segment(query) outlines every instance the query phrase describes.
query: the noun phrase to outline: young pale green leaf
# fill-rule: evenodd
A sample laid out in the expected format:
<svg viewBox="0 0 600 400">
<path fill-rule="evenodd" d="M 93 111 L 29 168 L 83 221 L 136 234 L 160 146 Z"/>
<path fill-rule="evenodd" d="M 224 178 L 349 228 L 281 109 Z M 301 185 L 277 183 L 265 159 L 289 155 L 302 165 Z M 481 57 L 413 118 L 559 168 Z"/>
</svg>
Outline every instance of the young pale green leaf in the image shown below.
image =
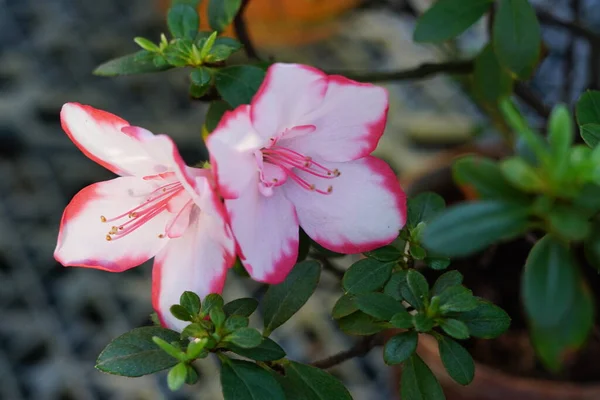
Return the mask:
<svg viewBox="0 0 600 400">
<path fill-rule="evenodd" d="M 446 289 L 453 286 L 458 286 L 462 284 L 463 280 L 463 276 L 459 271 L 453 270 L 454 271 L 449 271 L 445 273 L 438 277 L 433 286 L 432 291 L 432 295 L 436 296 L 443 292 Z"/>
<path fill-rule="evenodd" d="M 403 270 L 399 271 L 393 273 L 388 281 L 385 285 L 384 289 L 384 293 L 390 296 L 399 301 L 403 300 L 401 292 L 401 286 L 406 284 L 406 277 L 407 271 Z"/>
<path fill-rule="evenodd" d="M 221 383 L 224 400 L 285 400 L 285 396 L 281 387 L 277 381 L 270 373 L 251 362 L 239 360 L 226 359 L 221 366 Z"/>
<path fill-rule="evenodd" d="M 430 317 L 425 314 L 426 313 L 421 312 L 413 315 L 413 325 L 415 329 L 419 332 L 428 332 L 433 329 L 435 325 L 435 321 Z"/>
<path fill-rule="evenodd" d="M 220 295 L 215 293 L 210 293 L 212 294 L 207 295 L 204 299 L 201 306 L 201 312 L 205 314 L 206 314 L 210 313 L 211 309 L 215 308 L 222 309 L 224 305 L 224 303 L 223 299 Z"/>
<path fill-rule="evenodd" d="M 181 361 L 185 361 L 187 357 L 185 353 L 182 349 L 182 346 L 172 344 L 157 336 L 152 337 L 152 341 L 165 352 L 171 356 L 180 360 Z M 176 343 L 178 342 L 173 342 Z"/>
<path fill-rule="evenodd" d="M 462 385 L 467 385 L 471 383 L 474 377 L 475 369 L 475 365 L 473 359 L 467 350 L 459 344 L 453 340 L 445 337 L 441 335 L 437 335 L 438 345 L 440 355 L 443 365 L 450 376 L 458 383 Z"/>
<path fill-rule="evenodd" d="M 424 233 L 422 243 L 429 251 L 449 257 L 469 255 L 483 249 L 494 242 L 512 238 L 526 231 L 528 224 L 529 209 L 523 205 L 501 201 L 488 200 L 475 203 L 465 203 L 454 206 L 445 211 L 429 224 Z"/>
<path fill-rule="evenodd" d="M 352 400 L 351 395 L 341 382 L 328 373 L 318 368 L 292 361 L 284 364 L 285 374 L 283 385 L 286 396 L 286 400 Z"/>
<path fill-rule="evenodd" d="M 154 336 L 162 338 L 165 342 L 179 342 L 180 336 L 178 332 L 158 327 L 144 327 L 134 329 L 114 339 L 101 353 L 96 362 L 96 368 L 101 371 L 122 376 L 137 377 L 157 372 L 171 367 L 177 364 L 178 360 L 169 355 L 154 343 L 152 339 Z"/>
<path fill-rule="evenodd" d="M 580 134 L 583 139 L 587 145 L 593 148 L 597 146 L 600 141 L 600 123 L 588 123 L 580 126 Z"/>
<path fill-rule="evenodd" d="M 374 318 L 360 311 L 358 311 L 349 315 L 339 319 L 338 322 L 340 329 L 346 333 L 351 335 L 364 336 L 371 335 L 380 332 L 387 328 L 384 324 L 375 320 Z"/>
<path fill-rule="evenodd" d="M 527 156 L 527 159 L 533 159 L 532 164 L 536 165 L 540 162 L 548 162 L 548 145 L 544 138 L 538 133 L 530 129 L 527 122 L 510 98 L 504 98 L 499 103 L 501 112 L 509 125 L 518 135 L 519 153 Z"/>
<path fill-rule="evenodd" d="M 496 12 L 494 21 L 492 34 L 493 46 L 498 58 L 503 65 L 521 78 L 526 79 L 530 77 L 539 58 L 541 46 L 541 29 L 533 7 L 528 0 L 501 0 Z"/>
<path fill-rule="evenodd" d="M 320 277 L 321 267 L 319 263 L 315 261 L 305 261 L 296 264 L 283 283 L 276 285 L 271 285 L 265 294 L 263 303 L 264 331 L 264 335 L 267 336 L 275 329 L 281 325 L 294 315 L 306 302 L 310 297 L 316 288 Z"/>
<path fill-rule="evenodd" d="M 396 261 L 400 259 L 404 254 L 397 248 L 391 245 L 387 245 L 378 249 L 364 253 L 365 257 L 373 258 L 379 261 L 386 262 Z"/>
<path fill-rule="evenodd" d="M 481 18 L 491 6 L 494 0 L 470 0 L 466 2 L 463 0 L 441 0 L 437 2 L 421 16 L 417 22 L 413 37 L 414 42 L 422 42 L 436 43 L 451 39 L 462 33 Z"/>
<path fill-rule="evenodd" d="M 479 54 L 475 60 L 474 74 L 473 76 L 475 93 L 485 102 L 491 104 L 495 104 L 501 99 L 510 95 L 513 89 L 513 79 L 510 73 L 501 66 L 491 44 L 488 44 Z"/>
<path fill-rule="evenodd" d="M 205 126 L 206 130 L 210 133 L 216 128 L 222 117 L 225 112 L 232 110 L 230 105 L 224 101 L 213 101 L 210 105 L 205 118 Z"/>
<path fill-rule="evenodd" d="M 213 323 L 217 329 L 220 329 L 223 325 L 226 319 L 226 316 L 222 308 L 213 307 L 210 311 L 209 313 L 210 319 Z"/>
<path fill-rule="evenodd" d="M 232 315 L 225 320 L 224 327 L 226 331 L 231 332 L 240 328 L 244 328 L 248 326 L 249 322 L 249 318 L 241 315 Z"/>
<path fill-rule="evenodd" d="M 454 338 L 459 339 L 466 339 L 469 337 L 469 333 L 468 328 L 465 323 L 459 320 L 449 318 L 451 319 L 446 319 L 440 320 L 439 324 L 445 333 Z"/>
<path fill-rule="evenodd" d="M 357 295 L 354 301 L 358 308 L 365 313 L 381 320 L 388 321 L 396 314 L 404 310 L 403 304 L 392 297 L 382 293 L 376 292 L 372 293 L 365 293 Z"/>
<path fill-rule="evenodd" d="M 425 257 L 424 261 L 431 269 L 438 270 L 442 270 L 447 268 L 450 264 L 450 260 L 449 258 L 439 257 Z"/>
<path fill-rule="evenodd" d="M 542 192 L 545 187 L 544 181 L 541 178 L 536 170 L 522 158 L 518 157 L 513 157 L 503 160 L 500 166 L 502 172 L 505 178 L 514 186 L 525 192 Z"/>
<path fill-rule="evenodd" d="M 418 333 L 412 330 L 405 332 L 396 335 L 386 342 L 383 352 L 383 357 L 386 364 L 393 365 L 401 363 L 405 361 L 415 352 L 418 341 Z"/>
<path fill-rule="evenodd" d="M 97 67 L 93 72 L 94 75 L 105 76 L 115 76 L 139 74 L 163 71 L 173 67 L 167 64 L 155 65 L 153 54 L 143 50 L 141 51 L 114 59 L 104 63 Z"/>
<path fill-rule="evenodd" d="M 352 295 L 345 294 L 339 298 L 335 304 L 332 311 L 332 317 L 335 319 L 339 319 L 355 312 L 359 309 L 358 308 L 355 302 L 355 297 Z"/>
<path fill-rule="evenodd" d="M 463 286 L 450 286 L 445 289 L 437 296 L 439 300 L 439 309 L 442 314 L 446 314 L 452 312 L 464 312 L 473 310 L 478 306 L 478 302 L 477 298 L 473 296 L 472 291 Z"/>
<path fill-rule="evenodd" d="M 394 315 L 390 320 L 390 322 L 394 327 L 402 329 L 407 329 L 413 327 L 413 319 L 411 314 L 405 309 Z"/>
<path fill-rule="evenodd" d="M 506 312 L 497 306 L 486 301 L 479 299 L 477 307 L 467 312 L 460 313 L 456 318 L 461 320 L 467 325 L 470 335 L 479 338 L 490 339 L 498 337 L 509 328 L 511 319 Z"/>
<path fill-rule="evenodd" d="M 525 308 L 528 315 L 537 326 L 543 327 L 554 326 L 571 308 L 575 293 L 578 289 L 577 271 L 578 267 L 569 249 L 562 243 L 550 235 L 546 235 L 534 245 L 527 259 L 522 280 L 522 294 Z"/>
<path fill-rule="evenodd" d="M 429 192 L 424 192 L 412 198 L 409 198 L 407 204 L 407 224 L 409 228 L 414 228 L 421 222 L 428 222 L 430 221 L 445 208 L 445 202 L 442 197 L 435 193 Z"/>
<path fill-rule="evenodd" d="M 429 303 L 429 285 L 426 279 L 422 274 L 415 270 L 413 268 L 407 272 L 406 280 L 408 285 L 401 287 L 401 292 L 404 298 L 414 307 L 419 310 L 425 309 Z"/>
<path fill-rule="evenodd" d="M 258 305 L 258 301 L 253 298 L 240 298 L 227 303 L 223 306 L 223 310 L 228 316 L 237 315 L 241 316 L 248 317 L 257 309 Z"/>
<path fill-rule="evenodd" d="M 558 204 L 549 212 L 547 216 L 551 231 L 568 240 L 579 241 L 585 239 L 589 234 L 591 230 L 591 225 L 588 213 L 580 208 L 573 206 Z"/>
<path fill-rule="evenodd" d="M 261 69 L 257 67 L 249 65 L 236 65 L 219 69 L 216 74 L 215 79 L 215 83 L 217 90 L 224 100 L 230 104 L 234 108 L 243 104 L 249 104 L 263 81 L 266 73 Z"/>
<path fill-rule="evenodd" d="M 208 7 L 208 12 L 209 24 L 212 29 L 216 31 L 221 32 L 229 25 L 232 23 L 241 5 L 242 0 L 210 0 Z"/>
<path fill-rule="evenodd" d="M 190 5 L 184 4 L 174 4 L 169 10 L 167 16 L 167 25 L 172 36 L 176 38 L 184 38 L 192 40 L 195 38 L 199 28 L 199 18 L 196 9 Z"/>
<path fill-rule="evenodd" d="M 194 385 L 198 382 L 199 378 L 199 376 L 198 372 L 194 366 L 187 363 L 186 368 L 187 371 L 185 383 L 189 385 Z"/>
<path fill-rule="evenodd" d="M 553 110 L 549 122 L 549 134 L 548 139 L 554 159 L 558 162 L 564 160 L 567 156 L 574 139 L 573 128 L 570 112 L 566 106 L 561 104 L 556 106 Z"/>
<path fill-rule="evenodd" d="M 176 391 L 182 387 L 186 381 L 187 375 L 187 368 L 185 363 L 179 363 L 173 367 L 169 372 L 167 376 L 167 382 L 168 386 L 171 391 Z"/>
<path fill-rule="evenodd" d="M 199 296 L 195 293 L 189 291 L 185 291 L 180 297 L 180 305 L 186 309 L 190 315 L 196 315 L 200 312 L 201 302 Z"/>
<path fill-rule="evenodd" d="M 357 294 L 375 291 L 381 288 L 389 280 L 395 262 L 381 262 L 371 258 L 360 260 L 352 265 L 345 273 L 342 282 L 345 292 L 352 294 Z"/>
<path fill-rule="evenodd" d="M 263 336 L 255 328 L 240 328 L 225 337 L 223 341 L 231 343 L 239 347 L 247 349 L 254 348 L 260 345 L 263 339 Z"/>
<path fill-rule="evenodd" d="M 183 338 L 200 338 L 208 336 L 208 334 L 207 330 L 203 324 L 197 323 L 194 323 L 187 325 L 183 330 L 181 334 L 182 339 Z"/>
<path fill-rule="evenodd" d="M 203 352 L 205 353 L 208 351 L 204 349 L 208 343 L 208 338 L 204 338 L 199 340 L 193 340 L 189 342 L 187 347 L 186 354 L 189 360 L 197 359 Z"/>
<path fill-rule="evenodd" d="M 205 40 L 202 44 L 201 48 L 200 48 L 198 57 L 200 60 L 204 60 L 212 49 L 216 40 L 218 32 L 212 32 Z"/>
<path fill-rule="evenodd" d="M 134 37 L 134 42 L 139 45 L 142 49 L 151 52 L 158 52 L 161 50 L 160 49 L 156 44 L 149 40 L 145 38 L 141 37 Z"/>
<path fill-rule="evenodd" d="M 258 346 L 251 348 L 244 348 L 232 344 L 228 344 L 227 349 L 233 352 L 244 357 L 257 361 L 275 361 L 284 358 L 286 355 L 285 351 L 275 342 L 269 338 L 263 338 L 263 341 Z"/>
<path fill-rule="evenodd" d="M 413 355 L 405 362 L 402 374 L 400 386 L 400 394 L 402 399 L 413 400 L 446 400 L 443 391 L 438 381 L 429 368 L 417 354 L 413 352 Z"/>
</svg>

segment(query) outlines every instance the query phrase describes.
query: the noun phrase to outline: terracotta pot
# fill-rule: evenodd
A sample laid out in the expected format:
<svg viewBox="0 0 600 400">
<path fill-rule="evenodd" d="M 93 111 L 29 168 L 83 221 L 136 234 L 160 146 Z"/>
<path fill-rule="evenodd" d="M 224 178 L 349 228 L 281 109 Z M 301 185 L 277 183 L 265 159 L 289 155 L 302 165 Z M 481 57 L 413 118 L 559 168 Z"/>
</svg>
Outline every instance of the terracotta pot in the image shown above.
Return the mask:
<svg viewBox="0 0 600 400">
<path fill-rule="evenodd" d="M 475 378 L 469 386 L 462 386 L 454 382 L 446 372 L 439 356 L 437 342 L 433 337 L 424 334 L 419 337 L 418 353 L 439 379 L 448 400 L 600 400 L 600 384 L 582 384 L 529 378 L 511 375 L 479 362 L 475 362 Z M 448 189 L 456 191 L 456 187 L 452 181 L 451 163 L 457 156 L 467 153 L 475 153 L 494 158 L 506 153 L 501 147 L 491 144 L 490 146 L 478 147 L 470 146 L 441 155 L 434 163 L 432 167 L 421 173 L 406 177 L 402 181 L 407 185 L 409 196 L 425 191 L 432 191 L 440 193 L 448 193 Z M 395 385 L 400 381 L 401 369 L 397 368 L 394 374 Z"/>
<path fill-rule="evenodd" d="M 325 38 L 335 32 L 337 28 L 338 16 L 342 13 L 358 5 L 363 0 L 251 0 L 245 12 L 246 23 L 253 42 L 260 47 L 273 47 L 305 44 Z M 207 13 L 207 8 L 209 1 L 201 1 L 199 8 L 201 23 L 201 29 L 205 30 L 209 29 Z M 164 11 L 168 7 L 170 0 L 161 0 L 161 5 Z M 235 36 L 231 25 L 224 33 L 229 36 Z"/>
</svg>

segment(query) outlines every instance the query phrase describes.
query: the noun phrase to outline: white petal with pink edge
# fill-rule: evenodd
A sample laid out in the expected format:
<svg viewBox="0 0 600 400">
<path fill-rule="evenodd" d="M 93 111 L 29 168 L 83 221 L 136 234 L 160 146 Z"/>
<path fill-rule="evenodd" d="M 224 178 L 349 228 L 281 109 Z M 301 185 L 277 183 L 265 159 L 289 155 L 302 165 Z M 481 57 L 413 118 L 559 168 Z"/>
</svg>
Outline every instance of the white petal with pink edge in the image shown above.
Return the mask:
<svg viewBox="0 0 600 400">
<path fill-rule="evenodd" d="M 262 137 L 267 138 L 277 135 L 283 131 L 304 124 L 298 123 L 306 115 L 319 108 L 326 92 L 328 79 L 327 75 L 316 69 L 308 66 L 296 64 L 284 64 L 278 63 L 269 67 L 265 79 L 253 99 L 251 105 L 251 117 L 253 126 Z"/>
<path fill-rule="evenodd" d="M 114 225 L 118 227 L 119 223 L 111 223 L 110 219 L 128 212 L 143 203 L 147 195 L 156 189 L 157 184 L 134 177 L 121 177 L 108 181 L 96 183 L 85 188 L 75 195 L 65 210 L 61 222 L 57 245 L 54 255 L 55 259 L 65 266 L 79 266 L 116 272 L 120 272 L 139 265 L 154 256 L 165 244 L 168 239 L 158 237 L 164 233 L 166 225 L 173 215 L 165 211 L 159 213 L 128 234 L 118 237 L 114 234 L 109 241 L 106 237 Z M 103 222 L 102 217 L 109 221 Z"/>
<path fill-rule="evenodd" d="M 258 190 L 253 188 L 234 200 L 226 200 L 225 204 L 230 217 L 231 228 L 240 249 L 242 262 L 254 280 L 275 284 L 283 281 L 296 262 L 298 251 L 298 238 L 299 234 L 298 221 L 293 206 L 285 197 L 281 191 L 276 189 L 272 197 L 264 197 Z"/>
<path fill-rule="evenodd" d="M 126 176 L 131 175 L 139 176 L 150 175 L 162 172 L 156 162 L 146 151 L 137 139 L 123 133 L 121 129 L 128 126 L 128 122 L 110 113 L 77 103 L 68 103 L 63 106 L 60 114 L 62 127 L 74 144 L 87 156 L 94 161 L 117 174 Z"/>
<path fill-rule="evenodd" d="M 326 248 L 340 253 L 351 254 L 372 250 L 392 242 L 398 235 L 406 220 L 406 198 L 392 169 L 383 161 L 371 156 L 345 163 L 321 163 L 331 169 L 339 169 L 340 175 L 332 179 L 319 178 L 301 171 L 297 171 L 297 175 L 314 184 L 318 187 L 332 186 L 331 194 L 322 194 L 302 188 L 290 180 L 282 187 L 289 200 L 294 204 L 300 225 L 311 238 Z"/>
<path fill-rule="evenodd" d="M 388 95 L 386 89 L 371 84 L 355 82 L 340 76 L 329 76 L 329 82 L 325 96 L 319 107 L 312 112 L 295 121 L 297 125 L 315 125 L 315 132 L 290 138 L 283 137 L 279 142 L 280 146 L 290 148 L 300 153 L 333 162 L 342 162 L 354 160 L 370 154 L 375 149 L 384 130 L 387 118 L 388 104 Z"/>
<path fill-rule="evenodd" d="M 216 175 L 220 191 L 224 198 L 236 198 L 248 185 L 258 172 L 254 152 L 266 144 L 266 140 L 257 135 L 250 121 L 249 106 L 243 105 L 231 112 L 227 112 L 222 118 L 218 126 L 208 137 L 206 143 L 211 155 L 211 163 Z"/>
<path fill-rule="evenodd" d="M 152 299 L 154 308 L 158 314 L 162 324 L 169 328 L 181 331 L 188 324 L 174 318 L 169 310 L 172 305 L 179 303 L 179 298 L 184 291 L 191 291 L 198 294 L 202 298 L 211 293 L 221 293 L 224 285 L 227 269 L 231 267 L 235 261 L 234 242 L 221 218 L 211 216 L 195 208 L 192 217 L 193 221 L 182 237 L 172 240 L 156 255 L 153 271 Z"/>
</svg>

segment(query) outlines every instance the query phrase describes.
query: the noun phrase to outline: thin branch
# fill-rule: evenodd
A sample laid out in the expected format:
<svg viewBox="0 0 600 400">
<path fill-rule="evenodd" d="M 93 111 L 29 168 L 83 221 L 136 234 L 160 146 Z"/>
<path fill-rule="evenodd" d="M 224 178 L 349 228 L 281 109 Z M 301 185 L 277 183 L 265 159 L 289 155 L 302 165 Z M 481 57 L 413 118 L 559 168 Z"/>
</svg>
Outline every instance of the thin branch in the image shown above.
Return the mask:
<svg viewBox="0 0 600 400">
<path fill-rule="evenodd" d="M 367 354 L 372 349 L 382 344 L 382 338 L 378 335 L 372 335 L 364 338 L 355 344 L 352 348 L 329 357 L 312 363 L 312 366 L 323 369 L 327 369 L 342 363 L 354 357 L 361 357 Z"/>
<path fill-rule="evenodd" d="M 593 43 L 600 43 L 600 36 L 582 26 L 577 23 L 563 20 L 546 11 L 542 10 L 537 10 L 536 13 L 540 22 L 545 25 L 561 27 L 570 31 L 575 35 L 584 38 Z"/>
<path fill-rule="evenodd" d="M 514 88 L 514 92 L 520 99 L 534 110 L 541 116 L 546 119 L 550 116 L 551 110 L 527 85 L 522 82 L 516 82 Z"/>
<path fill-rule="evenodd" d="M 248 58 L 256 60 L 261 60 L 256 50 L 251 41 L 244 18 L 244 12 L 250 1 L 251 0 L 243 0 L 238 12 L 235 18 L 233 23 L 236 35 L 244 47 L 246 54 Z"/>
<path fill-rule="evenodd" d="M 474 62 L 469 60 L 467 61 L 437 63 L 424 63 L 415 68 L 406 70 L 386 72 L 372 72 L 358 73 L 355 71 L 328 71 L 328 74 L 341 75 L 353 80 L 365 82 L 373 82 L 392 81 L 407 80 L 424 79 L 441 73 L 454 74 L 468 74 L 472 72 L 474 68 Z"/>
</svg>

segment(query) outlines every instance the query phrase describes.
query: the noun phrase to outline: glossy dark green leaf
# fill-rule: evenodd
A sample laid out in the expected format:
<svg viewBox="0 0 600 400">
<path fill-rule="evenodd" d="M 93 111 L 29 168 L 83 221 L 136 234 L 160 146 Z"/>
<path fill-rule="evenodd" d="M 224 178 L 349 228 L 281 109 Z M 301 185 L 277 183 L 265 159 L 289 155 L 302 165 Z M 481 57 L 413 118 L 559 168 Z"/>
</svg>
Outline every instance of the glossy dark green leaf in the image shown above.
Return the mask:
<svg viewBox="0 0 600 400">
<path fill-rule="evenodd" d="M 224 329 L 229 332 L 231 332 L 240 328 L 244 328 L 248 326 L 249 325 L 249 321 L 248 317 L 240 315 L 230 315 L 225 321 L 224 325 Z"/>
<path fill-rule="evenodd" d="M 341 296 L 335 304 L 332 311 L 332 318 L 337 319 L 344 317 L 353 313 L 358 310 L 358 308 L 355 302 L 355 299 L 353 295 L 343 294 L 345 295 Z"/>
<path fill-rule="evenodd" d="M 586 259 L 590 264 L 593 267 L 600 270 L 600 226 L 597 224 L 595 224 L 592 229 L 590 234 L 584 243 L 584 250 Z"/>
<path fill-rule="evenodd" d="M 450 286 L 445 289 L 437 296 L 439 300 L 439 309 L 442 314 L 453 312 L 464 312 L 474 310 L 478 305 L 478 299 L 474 297 L 471 291 L 463 286 Z"/>
<path fill-rule="evenodd" d="M 493 160 L 479 156 L 468 155 L 460 158 L 453 163 L 453 175 L 454 179 L 459 185 L 473 188 L 478 195 L 484 199 L 501 199 L 509 201 L 517 201 L 527 199 L 526 195 L 511 185 L 504 177 L 497 162 Z"/>
<path fill-rule="evenodd" d="M 384 289 L 384 293 L 392 297 L 397 300 L 402 300 L 403 298 L 401 292 L 401 285 L 406 285 L 406 277 L 407 271 L 403 270 L 399 271 L 393 273 L 388 281 L 385 285 Z"/>
<path fill-rule="evenodd" d="M 224 305 L 224 303 L 223 299 L 220 295 L 215 293 L 211 293 L 205 297 L 201 305 L 201 312 L 208 314 L 212 308 L 218 308 L 222 309 Z"/>
<path fill-rule="evenodd" d="M 381 323 L 377 321 L 372 317 L 360 311 L 358 311 L 339 319 L 338 322 L 340 329 L 346 333 L 351 335 L 364 336 L 380 332 L 387 327 Z"/>
<path fill-rule="evenodd" d="M 491 0 L 470 0 L 466 2 L 463 0 L 441 0 L 437 2 L 421 16 L 417 22 L 413 37 L 414 41 L 419 42 L 431 42 L 436 43 L 451 39 L 465 31 L 482 17 L 489 9 L 493 1 Z"/>
<path fill-rule="evenodd" d="M 576 108 L 576 116 L 578 125 L 582 126 L 589 124 L 600 124 L 600 91 L 593 91 L 589 90 L 582 94 L 577 103 Z"/>
<path fill-rule="evenodd" d="M 550 235 L 546 235 L 534 245 L 527 259 L 522 280 L 522 292 L 524 305 L 528 315 L 536 325 L 544 327 L 555 325 L 571 307 L 574 295 L 578 287 L 577 272 L 577 265 L 568 248 L 562 243 Z"/>
<path fill-rule="evenodd" d="M 283 283 L 276 285 L 271 285 L 265 294 L 263 303 L 264 331 L 264 335 L 267 336 L 275 329 L 281 325 L 294 315 L 306 302 L 310 297 L 316 288 L 319 281 L 321 271 L 321 267 L 319 263 L 311 260 L 296 264 Z"/>
<path fill-rule="evenodd" d="M 464 322 L 468 327 L 470 335 L 478 338 L 491 339 L 497 337 L 503 333 L 509 328 L 511 320 L 507 313 L 499 307 L 486 301 L 479 299 L 477 307 L 472 310 L 458 314 L 457 318 Z"/>
<path fill-rule="evenodd" d="M 143 327 L 134 329 L 114 339 L 101 353 L 96 362 L 96 368 L 104 372 L 123 376 L 136 377 L 154 373 L 171 367 L 177 364 L 178 360 L 167 354 L 153 342 L 152 338 L 156 336 L 163 339 L 166 342 L 179 342 L 180 338 L 180 333 L 168 329 L 157 327 Z"/>
<path fill-rule="evenodd" d="M 222 32 L 226 27 L 232 23 L 241 5 L 242 0 L 210 0 L 208 8 L 208 14 L 210 27 L 215 31 Z"/>
<path fill-rule="evenodd" d="M 357 295 L 354 301 L 358 308 L 365 313 L 381 320 L 388 321 L 396 314 L 404 310 L 403 304 L 392 297 L 382 293 L 376 292 L 372 293 L 365 293 Z"/>
<path fill-rule="evenodd" d="M 286 355 L 285 351 L 275 342 L 269 338 L 263 338 L 263 341 L 258 346 L 251 348 L 243 348 L 232 344 L 228 344 L 227 348 L 239 355 L 258 361 L 275 361 L 284 358 Z"/>
<path fill-rule="evenodd" d="M 427 280 L 422 274 L 415 270 L 408 270 L 406 278 L 407 286 L 401 286 L 401 293 L 405 300 L 409 302 L 414 307 L 419 310 L 425 309 L 429 302 L 429 286 Z"/>
<path fill-rule="evenodd" d="M 446 400 L 443 391 L 437 379 L 429 368 L 415 352 L 405 363 L 402 372 L 400 387 L 401 398 L 408 400 Z"/>
<path fill-rule="evenodd" d="M 438 295 L 443 292 L 446 288 L 453 286 L 458 286 L 462 284 L 463 278 L 462 274 L 459 271 L 453 270 L 445 273 L 438 277 L 433 286 L 432 291 L 432 295 Z"/>
<path fill-rule="evenodd" d="M 531 74 L 534 66 L 537 62 L 540 55 L 541 45 L 541 30 L 533 7 L 528 0 L 501 0 L 495 15 L 493 30 L 493 44 L 497 57 L 504 66 L 523 79 L 527 79 Z"/>
<path fill-rule="evenodd" d="M 327 372 L 315 367 L 291 361 L 291 362 L 284 364 L 285 372 L 285 377 L 278 377 L 284 389 L 287 400 L 352 400 L 351 395 L 341 382 Z"/>
<path fill-rule="evenodd" d="M 418 334 L 414 331 L 407 331 L 394 336 L 386 342 L 383 352 L 383 357 L 386 364 L 393 365 L 401 363 L 405 361 L 415 352 L 418 341 Z"/>
<path fill-rule="evenodd" d="M 442 197 L 435 193 L 429 192 L 424 192 L 412 198 L 409 198 L 407 204 L 407 224 L 410 228 L 414 228 L 421 222 L 428 222 L 431 220 L 445 208 L 445 202 Z"/>
<path fill-rule="evenodd" d="M 257 309 L 258 305 L 258 301 L 253 298 L 239 298 L 241 299 L 236 299 L 230 302 L 226 303 L 223 307 L 224 312 L 229 316 L 234 315 L 238 315 L 248 317 Z"/>
<path fill-rule="evenodd" d="M 424 261 L 427 266 L 435 270 L 442 270 L 447 268 L 450 264 L 450 260 L 449 258 L 439 257 L 425 257 Z"/>
<path fill-rule="evenodd" d="M 444 366 L 449 375 L 458 383 L 462 385 L 467 385 L 473 381 L 475 370 L 475 365 L 472 357 L 466 349 L 452 339 L 438 335 L 437 337 L 440 356 Z"/>
<path fill-rule="evenodd" d="M 352 265 L 346 272 L 343 277 L 342 284 L 346 292 L 352 294 L 357 294 L 375 291 L 381 288 L 387 281 L 390 277 L 395 262 L 381 262 L 370 258 L 360 260 Z"/>
<path fill-rule="evenodd" d="M 411 314 L 405 309 L 396 314 L 391 318 L 390 322 L 394 327 L 402 329 L 407 329 L 412 327 L 413 325 L 413 318 Z"/>
<path fill-rule="evenodd" d="M 593 148 L 597 146 L 600 141 L 600 123 L 588 123 L 590 124 L 580 125 L 580 134 L 583 139 L 587 145 Z"/>
<path fill-rule="evenodd" d="M 585 239 L 589 234 L 591 230 L 591 224 L 589 220 L 589 216 L 587 211 L 578 207 L 558 204 L 549 212 L 547 216 L 552 232 L 568 240 L 578 241 Z"/>
<path fill-rule="evenodd" d="M 225 400 L 285 400 L 285 396 L 281 387 L 277 381 L 270 373 L 253 363 L 240 360 L 229 360 L 224 361 L 221 368 L 221 383 L 224 399 Z"/>
<path fill-rule="evenodd" d="M 364 254 L 366 257 L 373 258 L 379 261 L 387 262 L 396 261 L 402 257 L 403 253 L 397 248 L 391 245 L 388 245 L 383 247 L 369 252 L 365 252 Z"/>
<path fill-rule="evenodd" d="M 154 62 L 154 55 L 142 49 L 141 51 L 114 59 L 104 63 L 97 67 L 93 72 L 94 75 L 105 76 L 116 76 L 138 74 L 164 71 L 172 67 L 169 65 L 165 64 L 157 66 Z"/>
<path fill-rule="evenodd" d="M 249 65 L 236 65 L 219 69 L 216 74 L 215 79 L 215 83 L 217 90 L 224 100 L 230 104 L 234 108 L 243 104 L 249 104 L 263 81 L 266 73 L 261 69 L 257 67 Z"/>
<path fill-rule="evenodd" d="M 167 25 L 172 36 L 176 38 L 181 38 L 194 39 L 199 29 L 199 18 L 196 9 L 190 5 L 184 4 L 174 4 L 169 10 L 167 16 Z"/>
<path fill-rule="evenodd" d="M 422 242 L 429 251 L 450 257 L 468 255 L 480 250 L 495 242 L 515 237 L 527 229 L 529 208 L 508 202 L 488 200 L 475 203 L 465 203 L 454 206 L 448 209 L 431 222 L 425 230 Z"/>
<path fill-rule="evenodd" d="M 510 95 L 513 89 L 513 79 L 510 73 L 501 66 L 491 44 L 488 44 L 479 54 L 475 60 L 474 78 L 475 92 L 483 101 L 492 104 L 496 104 L 500 99 Z"/>
<path fill-rule="evenodd" d="M 449 318 L 451 319 L 444 319 L 439 322 L 439 324 L 443 331 L 450 336 L 457 339 L 467 339 L 469 336 L 469 331 L 467 325 L 463 322 L 459 320 Z"/>
<path fill-rule="evenodd" d="M 262 335 L 256 329 L 247 327 L 245 328 L 240 328 L 226 336 L 226 337 L 222 340 L 233 344 L 236 346 L 247 349 L 256 347 L 260 345 L 263 339 Z"/>
<path fill-rule="evenodd" d="M 188 310 L 182 306 L 180 305 L 174 305 L 170 307 L 170 313 L 176 318 L 183 321 L 192 321 L 192 316 Z"/>
<path fill-rule="evenodd" d="M 421 312 L 413 315 L 413 325 L 415 329 L 419 332 L 428 332 L 434 328 L 435 324 L 434 318 L 429 317 L 425 312 Z"/>
<path fill-rule="evenodd" d="M 191 315 L 196 315 L 199 313 L 201 305 L 201 300 L 197 294 L 192 292 L 186 291 L 180 297 L 180 305 L 186 309 Z"/>
</svg>

